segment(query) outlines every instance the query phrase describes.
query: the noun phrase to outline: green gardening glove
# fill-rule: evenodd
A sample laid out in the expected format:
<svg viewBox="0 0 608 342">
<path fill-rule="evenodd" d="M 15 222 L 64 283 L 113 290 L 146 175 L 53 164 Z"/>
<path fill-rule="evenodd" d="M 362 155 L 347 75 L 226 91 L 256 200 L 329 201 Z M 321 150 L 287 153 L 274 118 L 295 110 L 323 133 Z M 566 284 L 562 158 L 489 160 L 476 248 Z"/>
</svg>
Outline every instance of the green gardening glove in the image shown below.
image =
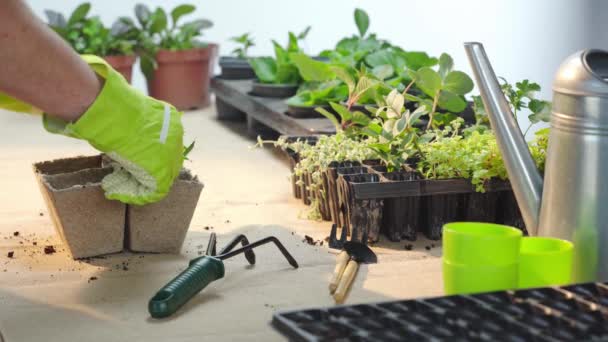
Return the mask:
<svg viewBox="0 0 608 342">
<path fill-rule="evenodd" d="M 41 114 L 42 111 L 28 104 L 11 97 L 1 92 L 0 93 L 0 108 L 11 111 L 16 112 L 35 114 Z"/>
<path fill-rule="evenodd" d="M 66 123 L 50 117 L 45 114 L 43 118 L 44 126 L 48 131 L 86 140 L 95 148 L 107 154 L 113 161 L 114 172 L 103 179 L 102 184 L 106 197 L 131 204 L 142 205 L 160 200 L 168 193 L 182 166 L 183 160 L 183 129 L 181 121 L 181 113 L 167 103 L 148 97 L 130 86 L 122 76 L 108 65 L 103 59 L 95 56 L 82 57 L 105 82 L 102 90 L 90 108 L 75 123 Z"/>
</svg>

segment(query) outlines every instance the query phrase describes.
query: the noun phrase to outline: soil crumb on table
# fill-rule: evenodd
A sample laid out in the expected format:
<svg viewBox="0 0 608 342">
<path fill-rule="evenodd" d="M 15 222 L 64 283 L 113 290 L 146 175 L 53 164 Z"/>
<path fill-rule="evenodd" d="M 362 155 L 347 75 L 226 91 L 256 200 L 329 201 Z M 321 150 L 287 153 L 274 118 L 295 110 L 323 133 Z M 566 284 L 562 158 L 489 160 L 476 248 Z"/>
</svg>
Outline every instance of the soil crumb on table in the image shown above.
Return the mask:
<svg viewBox="0 0 608 342">
<path fill-rule="evenodd" d="M 14 256 L 14 251 L 10 251 L 7 253 L 7 257 L 9 258 L 13 258 Z"/>
<path fill-rule="evenodd" d="M 93 276 L 89 278 L 88 283 L 89 283 L 98 279 L 96 276 Z"/>
<path fill-rule="evenodd" d="M 48 245 L 44 247 L 44 253 L 48 255 L 56 253 L 56 250 L 53 245 Z"/>
<path fill-rule="evenodd" d="M 413 250 L 413 246 L 412 244 L 408 244 L 404 246 L 404 249 L 408 251 L 409 251 Z"/>
<path fill-rule="evenodd" d="M 19 231 L 15 231 L 13 234 L 13 236 L 19 236 L 20 234 L 20 232 Z"/>
</svg>

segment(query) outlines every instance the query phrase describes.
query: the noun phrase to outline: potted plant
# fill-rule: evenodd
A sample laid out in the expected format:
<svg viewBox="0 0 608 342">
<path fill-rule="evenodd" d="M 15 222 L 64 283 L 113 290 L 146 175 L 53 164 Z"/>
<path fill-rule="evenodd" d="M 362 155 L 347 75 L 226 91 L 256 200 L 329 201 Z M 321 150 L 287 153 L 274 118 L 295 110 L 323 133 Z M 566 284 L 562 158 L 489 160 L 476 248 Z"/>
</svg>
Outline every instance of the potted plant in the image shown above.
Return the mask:
<svg viewBox="0 0 608 342">
<path fill-rule="evenodd" d="M 249 62 L 255 73 L 256 79 L 253 83 L 251 94 L 256 96 L 267 97 L 276 97 L 280 98 L 289 97 L 295 94 L 302 79 L 296 66 L 291 59 L 291 54 L 301 52 L 298 42 L 299 38 L 292 32 L 288 32 L 289 37 L 287 46 L 284 48 L 274 40 L 272 41 L 274 48 L 275 58 L 269 57 L 260 57 L 250 58 Z"/>
<path fill-rule="evenodd" d="M 119 18 L 110 28 L 106 28 L 98 16 L 87 17 L 91 7 L 90 3 L 83 3 L 74 10 L 67 19 L 63 14 L 50 10 L 44 10 L 48 20 L 48 25 L 64 39 L 74 50 L 80 54 L 93 54 L 103 57 L 111 66 L 122 74 L 128 82 L 131 82 L 132 71 L 132 67 L 136 59 L 134 52 L 135 40 L 137 33 L 129 24 L 131 19 L 124 17 Z"/>
<path fill-rule="evenodd" d="M 206 19 L 198 19 L 184 23 L 179 23 L 182 17 L 195 11 L 195 6 L 186 4 L 177 6 L 170 11 L 169 16 L 160 6 L 153 11 L 141 3 L 135 6 L 135 13 L 137 20 L 138 42 L 137 49 L 140 56 L 141 69 L 147 80 L 148 91 L 151 96 L 170 103 L 180 110 L 185 110 L 208 106 L 210 102 L 209 90 L 211 66 L 213 58 L 217 53 L 217 45 L 204 43 L 196 39 L 202 35 L 204 30 L 212 27 L 212 22 Z"/>
<path fill-rule="evenodd" d="M 221 72 L 220 77 L 224 79 L 234 80 L 247 79 L 251 79 L 255 78 L 255 74 L 248 60 L 249 57 L 248 50 L 255 45 L 253 38 L 250 35 L 250 33 L 244 33 L 244 34 L 230 38 L 231 41 L 237 44 L 236 48 L 232 50 L 232 56 L 222 56 L 220 59 L 219 64 L 221 68 Z"/>
</svg>

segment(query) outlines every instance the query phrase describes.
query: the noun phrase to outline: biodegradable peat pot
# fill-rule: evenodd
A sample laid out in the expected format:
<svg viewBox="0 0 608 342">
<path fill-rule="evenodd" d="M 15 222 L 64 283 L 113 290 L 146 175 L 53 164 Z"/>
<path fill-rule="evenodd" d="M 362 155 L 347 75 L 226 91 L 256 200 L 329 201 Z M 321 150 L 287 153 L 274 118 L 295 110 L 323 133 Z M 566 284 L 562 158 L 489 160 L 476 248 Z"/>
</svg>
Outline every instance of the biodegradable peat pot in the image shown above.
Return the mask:
<svg viewBox="0 0 608 342">
<path fill-rule="evenodd" d="M 213 47 L 209 45 L 203 48 L 199 48 L 181 51 L 160 50 L 156 56 L 157 67 L 154 71 L 152 78 L 148 80 L 148 93 L 153 97 L 170 103 L 180 110 L 186 110 L 205 107 L 209 105 L 210 61 L 214 53 Z"/>
<path fill-rule="evenodd" d="M 126 207 L 123 203 L 106 199 L 101 184 L 102 179 L 114 170 L 110 168 L 90 168 L 73 172 L 49 174 L 38 173 L 41 186 L 41 190 L 56 229 L 71 255 L 75 259 L 119 252 L 123 250 Z M 79 160 L 75 158 L 74 162 L 81 165 L 91 161 L 92 159 Z M 65 159 L 58 164 L 70 164 Z"/>
<path fill-rule="evenodd" d="M 252 83 L 251 95 L 262 97 L 279 98 L 285 98 L 290 97 L 296 94 L 298 88 L 298 84 L 270 84 L 262 83 L 257 80 Z"/>
<path fill-rule="evenodd" d="M 116 55 L 112 56 L 106 56 L 102 58 L 107 62 L 126 79 L 128 83 L 131 83 L 132 77 L 132 68 L 134 64 L 136 59 L 136 55 Z"/>
<path fill-rule="evenodd" d="M 220 78 L 230 80 L 255 79 L 255 73 L 248 60 L 241 58 L 225 56 L 221 56 L 219 62 L 219 64 L 221 69 Z"/>
<path fill-rule="evenodd" d="M 133 251 L 142 252 L 167 253 L 179 253 L 183 243 L 201 192 L 203 188 L 203 184 L 187 170 L 183 169 L 168 195 L 159 202 L 141 206 L 128 205 L 127 218 L 127 238 L 129 249 Z"/>
</svg>

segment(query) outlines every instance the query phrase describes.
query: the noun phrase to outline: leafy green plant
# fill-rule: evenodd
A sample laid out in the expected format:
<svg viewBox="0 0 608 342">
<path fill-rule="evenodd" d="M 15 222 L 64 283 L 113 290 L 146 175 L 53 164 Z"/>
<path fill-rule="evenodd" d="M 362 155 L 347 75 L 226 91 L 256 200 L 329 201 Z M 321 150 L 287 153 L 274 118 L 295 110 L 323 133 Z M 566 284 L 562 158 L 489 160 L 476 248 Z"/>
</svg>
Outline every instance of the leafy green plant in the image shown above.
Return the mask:
<svg viewBox="0 0 608 342">
<path fill-rule="evenodd" d="M 195 146 L 195 141 L 196 143 L 195 139 L 190 145 L 186 146 L 184 146 L 184 149 L 183 154 L 184 160 L 190 160 L 188 157 L 188 156 L 194 148 Z"/>
<path fill-rule="evenodd" d="M 255 44 L 253 39 L 250 35 L 250 33 L 245 33 L 239 36 L 231 37 L 230 40 L 240 45 L 232 51 L 232 54 L 239 58 L 244 59 L 248 57 L 248 49 L 254 46 Z"/>
<path fill-rule="evenodd" d="M 299 161 L 294 168 L 294 175 L 298 177 L 308 173 L 313 178 L 309 190 L 319 190 L 322 196 L 327 195 L 322 191 L 323 181 L 322 176 L 329 166 L 331 162 L 354 161 L 362 162 L 364 160 L 377 159 L 375 152 L 368 147 L 368 142 L 355 139 L 349 137 L 343 132 L 338 132 L 337 134 L 329 136 L 324 135 L 319 137 L 318 142 L 314 145 L 310 145 L 303 141 L 299 140 L 292 143 L 287 143 L 286 138 L 282 137 L 275 141 L 265 141 L 258 137 L 257 148 L 269 144 L 284 150 L 290 150 L 299 154 Z M 320 219 L 318 198 L 311 198 L 311 210 L 308 216 L 311 219 Z M 300 181 L 297 185 L 301 185 Z"/>
<path fill-rule="evenodd" d="M 137 33 L 130 26 L 125 24 L 125 20 L 131 20 L 128 18 L 120 18 L 109 28 L 105 27 L 103 23 L 98 16 L 88 17 L 91 7 L 90 3 L 83 3 L 76 8 L 67 18 L 61 13 L 51 10 L 45 10 L 49 26 L 56 32 L 79 54 L 92 54 L 100 56 L 125 55 L 133 54 L 136 41 Z"/>
<path fill-rule="evenodd" d="M 169 14 L 159 6 L 153 12 L 145 4 L 137 4 L 135 7 L 135 13 L 137 20 L 137 24 L 132 21 L 124 24 L 130 24 L 132 29 L 137 30 L 138 43 L 137 48 L 141 58 L 140 63 L 141 69 L 145 76 L 149 79 L 153 76 L 153 72 L 157 66 L 155 56 L 160 49 L 164 49 L 174 51 L 187 50 L 206 46 L 206 44 L 198 40 L 198 37 L 202 36 L 204 30 L 212 27 L 213 23 L 206 19 L 197 19 L 184 23 L 180 23 L 180 19 L 184 16 L 190 14 L 197 8 L 193 5 L 185 4 L 177 6 L 171 10 Z"/>
<path fill-rule="evenodd" d="M 288 32 L 289 37 L 287 45 L 285 48 L 275 41 L 272 41 L 274 48 L 275 58 L 269 57 L 259 57 L 248 59 L 260 83 L 277 84 L 299 84 L 302 79 L 297 67 L 291 59 L 292 54 L 301 52 L 298 42 L 298 37 L 292 32 Z"/>
<path fill-rule="evenodd" d="M 409 87 L 404 91 L 406 99 L 417 102 L 430 108 L 427 128 L 437 127 L 448 124 L 456 118 L 452 113 L 460 113 L 466 108 L 467 104 L 464 96 L 472 90 L 474 86 L 473 82 L 467 74 L 461 71 L 453 70 L 453 60 L 449 55 L 444 53 L 440 57 L 438 71 L 432 68 L 427 66 L 421 68 L 416 71 L 410 71 L 412 82 L 422 92 L 421 96 L 417 96 L 406 93 Z M 437 111 L 440 108 L 451 113 L 442 113 Z"/>
</svg>

